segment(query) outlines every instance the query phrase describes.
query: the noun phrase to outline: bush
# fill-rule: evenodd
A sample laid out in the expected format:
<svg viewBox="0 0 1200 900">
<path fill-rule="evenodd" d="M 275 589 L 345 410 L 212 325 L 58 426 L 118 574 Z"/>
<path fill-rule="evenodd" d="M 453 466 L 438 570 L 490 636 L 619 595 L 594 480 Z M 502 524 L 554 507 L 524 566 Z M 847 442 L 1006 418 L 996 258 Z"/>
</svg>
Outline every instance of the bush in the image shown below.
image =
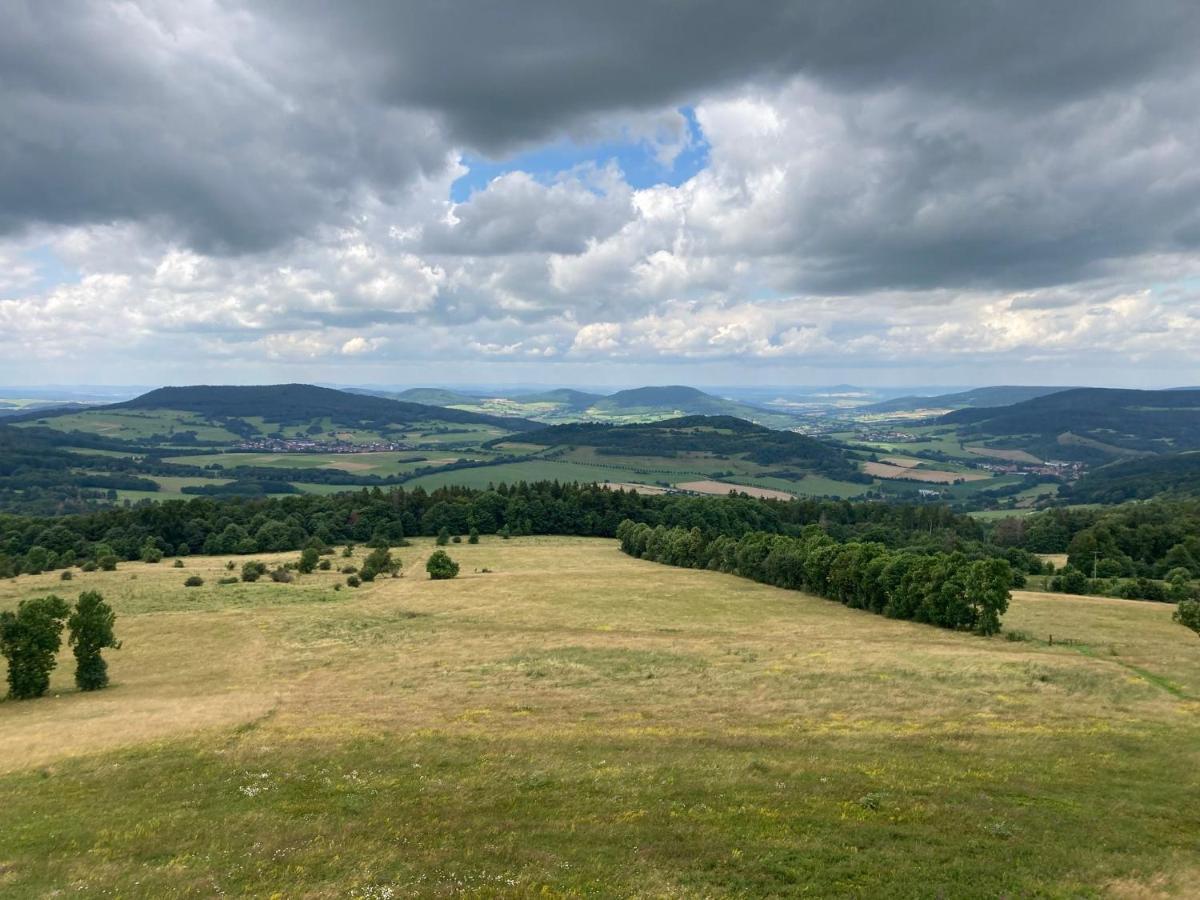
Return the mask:
<svg viewBox="0 0 1200 900">
<path fill-rule="evenodd" d="M 68 569 L 62 571 L 60 575 L 60 580 L 65 581 L 73 580 L 73 573 Z"/>
<path fill-rule="evenodd" d="M 106 554 L 97 558 L 96 563 L 102 571 L 113 571 L 117 569 L 118 559 L 115 554 Z"/>
<path fill-rule="evenodd" d="M 476 528 L 472 527 L 469 532 L 468 541 L 469 544 L 478 544 L 480 539 L 479 531 Z"/>
<path fill-rule="evenodd" d="M 290 571 L 282 567 L 278 567 L 269 574 L 273 582 L 280 583 L 290 583 L 294 581 L 294 577 Z"/>
<path fill-rule="evenodd" d="M 198 587 L 204 585 L 204 579 L 198 575 L 193 575 L 184 580 L 184 587 Z"/>
<path fill-rule="evenodd" d="M 440 580 L 451 579 L 457 576 L 459 572 L 459 564 L 452 560 L 445 551 L 436 550 L 429 558 L 426 564 L 426 570 L 432 580 Z"/>
<path fill-rule="evenodd" d="M 224 585 L 235 584 L 239 583 L 239 578 L 235 576 L 227 576 L 219 579 L 217 583 L 220 585 Z"/>
<path fill-rule="evenodd" d="M 180 559 L 175 559 L 173 563 L 173 568 L 184 568 L 184 562 Z"/>
<path fill-rule="evenodd" d="M 236 567 L 236 561 L 230 560 L 225 563 L 225 569 L 228 571 L 233 571 Z"/>
<path fill-rule="evenodd" d="M 351 558 L 354 554 L 355 548 L 353 544 L 347 544 L 344 548 L 341 554 L 343 558 Z"/>
<path fill-rule="evenodd" d="M 161 561 L 163 557 L 163 553 L 154 543 L 147 543 L 142 548 L 140 552 L 141 561 L 148 563 L 157 563 Z"/>
<path fill-rule="evenodd" d="M 317 549 L 313 547 L 306 547 L 302 552 L 296 569 L 302 574 L 309 574 L 315 570 L 320 561 L 320 555 Z"/>
<path fill-rule="evenodd" d="M 452 542 L 456 544 L 462 544 L 462 537 L 459 535 L 453 535 Z"/>
<path fill-rule="evenodd" d="M 1173 621 L 1183 625 L 1200 636 L 1200 601 L 1194 600 L 1186 600 L 1179 603 L 1173 615 Z"/>
<path fill-rule="evenodd" d="M 446 546 L 449 542 L 450 536 L 448 528 L 442 527 L 439 531 L 436 538 L 436 544 L 439 546 Z"/>
<path fill-rule="evenodd" d="M 61 644 L 61 634 L 70 609 L 60 597 L 52 596 L 24 600 L 19 603 L 16 613 L 9 611 L 0 612 L 0 652 L 8 661 L 9 695 L 15 699 L 27 699 L 42 696 L 48 690 L 50 673 L 56 665 L 56 656 Z"/>
<path fill-rule="evenodd" d="M 358 568 L 353 565 L 347 565 L 341 568 L 341 574 L 353 574 L 358 572 Z"/>
<path fill-rule="evenodd" d="M 98 567 L 96 561 L 88 560 L 83 563 L 80 568 L 84 572 L 92 572 L 96 571 Z"/>
<path fill-rule="evenodd" d="M 347 585 L 351 587 L 358 587 L 361 583 L 361 581 L 357 575 L 350 575 L 346 581 Z"/>
<path fill-rule="evenodd" d="M 266 565 L 260 561 L 252 560 L 243 564 L 241 574 L 242 581 L 247 582 L 255 582 L 266 573 L 267 569 Z"/>
<path fill-rule="evenodd" d="M 102 689 L 108 685 L 107 665 L 101 654 L 105 648 L 119 649 L 121 645 L 114 635 L 115 613 L 98 592 L 82 592 L 68 621 L 69 639 L 76 661 L 75 682 L 80 691 L 90 691 Z"/>
<path fill-rule="evenodd" d="M 322 571 L 329 571 L 331 568 L 331 564 L 330 560 L 326 559 L 321 559 L 318 564 L 317 568 Z"/>
</svg>

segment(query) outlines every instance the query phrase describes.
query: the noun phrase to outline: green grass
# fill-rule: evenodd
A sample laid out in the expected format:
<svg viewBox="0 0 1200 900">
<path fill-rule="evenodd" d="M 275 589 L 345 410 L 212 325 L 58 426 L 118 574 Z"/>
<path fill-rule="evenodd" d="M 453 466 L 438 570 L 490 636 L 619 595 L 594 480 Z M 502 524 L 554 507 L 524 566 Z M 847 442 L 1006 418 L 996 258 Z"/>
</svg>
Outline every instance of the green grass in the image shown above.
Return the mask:
<svg viewBox="0 0 1200 900">
<path fill-rule="evenodd" d="M 431 542 L 398 550 L 407 576 L 335 591 L 342 576 L 318 572 L 289 584 L 216 585 L 226 558 L 188 558 L 185 568 L 125 563 L 115 572 L 80 573 L 66 586 L 52 573 L 0 582 L 0 609 L 48 591 L 99 589 L 115 604 L 123 647 L 108 654 L 114 685 L 102 694 L 75 693 L 66 652 L 45 700 L 0 703 L 0 896 L 84 896 L 527 897 L 538 896 L 1183 897 L 1195 895 L 1200 644 L 1161 605 L 1018 593 L 1005 622 L 1030 640 L 984 639 L 875 616 L 721 574 L 672 568 L 626 558 L 607 540 L 484 537 L 482 544 L 449 546 L 464 574 L 452 582 L 430 582 L 421 570 Z M 190 573 L 205 577 L 203 588 L 181 587 Z"/>
</svg>

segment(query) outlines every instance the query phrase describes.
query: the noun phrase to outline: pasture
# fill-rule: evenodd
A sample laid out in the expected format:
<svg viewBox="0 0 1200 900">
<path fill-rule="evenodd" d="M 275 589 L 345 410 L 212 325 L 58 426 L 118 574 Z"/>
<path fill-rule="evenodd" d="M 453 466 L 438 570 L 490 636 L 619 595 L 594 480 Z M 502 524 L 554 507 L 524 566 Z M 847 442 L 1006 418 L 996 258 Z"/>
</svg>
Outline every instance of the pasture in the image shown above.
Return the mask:
<svg viewBox="0 0 1200 900">
<path fill-rule="evenodd" d="M 1022 640 L 984 639 L 875 616 L 718 573 L 671 568 L 624 557 L 608 539 L 485 537 L 481 545 L 450 545 L 464 572 L 456 581 L 430 582 L 421 570 L 430 542 L 399 550 L 406 576 L 334 591 L 344 576 L 315 572 L 294 582 L 218 585 L 225 558 L 187 558 L 184 567 L 124 563 L 114 572 L 27 576 L 0 583 L 0 608 L 30 596 L 100 589 L 116 608 L 123 649 L 109 652 L 113 687 L 99 694 L 75 693 L 66 652 L 44 700 L 0 703 L 0 895 L 17 898 L 54 895 L 386 897 L 414 896 L 1072 896 L 1193 896 L 1197 867 L 1200 644 L 1158 604 L 1017 593 L 1005 627 Z M 206 579 L 203 588 L 181 586 L 194 573 Z"/>
</svg>

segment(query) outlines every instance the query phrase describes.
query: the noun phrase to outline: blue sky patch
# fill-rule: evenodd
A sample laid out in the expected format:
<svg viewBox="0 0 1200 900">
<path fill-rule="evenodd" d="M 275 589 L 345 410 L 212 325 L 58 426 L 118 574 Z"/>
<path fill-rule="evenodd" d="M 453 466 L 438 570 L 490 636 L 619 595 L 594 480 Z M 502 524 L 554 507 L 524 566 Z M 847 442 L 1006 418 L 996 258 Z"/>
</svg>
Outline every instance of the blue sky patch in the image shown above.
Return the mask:
<svg viewBox="0 0 1200 900">
<path fill-rule="evenodd" d="M 677 156 L 671 166 L 665 166 L 656 156 L 654 147 L 649 141 L 607 142 L 581 145 L 565 139 L 501 160 L 491 160 L 482 156 L 465 155 L 462 161 L 470 170 L 451 185 L 451 201 L 458 203 L 466 201 L 474 191 L 483 189 L 495 178 L 508 172 L 524 171 L 543 183 L 549 183 L 560 173 L 590 162 L 602 167 L 614 159 L 633 188 L 645 188 L 660 184 L 678 185 L 697 174 L 707 164 L 709 148 L 691 107 L 679 109 L 686 119 L 690 135 L 690 142 Z"/>
</svg>

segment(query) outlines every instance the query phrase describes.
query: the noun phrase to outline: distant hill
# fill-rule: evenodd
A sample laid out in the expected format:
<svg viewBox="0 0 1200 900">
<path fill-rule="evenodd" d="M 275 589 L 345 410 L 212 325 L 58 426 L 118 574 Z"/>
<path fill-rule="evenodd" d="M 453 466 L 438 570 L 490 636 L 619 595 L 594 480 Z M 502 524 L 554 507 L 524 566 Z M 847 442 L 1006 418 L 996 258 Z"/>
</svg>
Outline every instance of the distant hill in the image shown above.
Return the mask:
<svg viewBox="0 0 1200 900">
<path fill-rule="evenodd" d="M 346 388 L 344 392 L 359 395 L 377 397 L 405 402 L 444 407 L 460 405 L 472 405 L 479 402 L 480 397 L 440 388 L 413 388 L 398 392 L 393 392 L 370 389 L 354 388 Z"/>
<path fill-rule="evenodd" d="M 931 396 L 906 396 L 856 408 L 855 413 L 875 413 L 914 412 L 927 409 L 932 410 L 974 408 L 991 408 L 1005 406 L 1072 389 L 1068 387 L 1036 386 L 989 386 L 956 393 Z"/>
<path fill-rule="evenodd" d="M 258 386 L 209 386 L 165 387 L 154 390 L 132 400 L 97 409 L 172 409 L 219 417 L 262 417 L 265 421 L 278 423 L 327 418 L 339 424 L 376 423 L 394 425 L 434 420 L 451 423 L 499 426 L 511 431 L 538 428 L 537 423 L 515 418 L 503 418 L 423 404 L 394 400 L 303 384 L 285 384 Z"/>
<path fill-rule="evenodd" d="M 1163 495 L 1173 497 L 1200 497 L 1200 451 L 1161 456 L 1150 456 L 1114 463 L 1088 472 L 1071 487 L 1070 497 L 1073 502 L 1111 504 L 1134 500 L 1142 500 Z"/>
<path fill-rule="evenodd" d="M 820 474 L 847 481 L 868 481 L 838 449 L 817 439 L 791 432 L 775 430 L 733 417 L 696 415 L 639 424 L 616 425 L 597 423 L 579 423 L 552 426 L 522 434 L 519 442 L 549 447 L 591 447 L 604 457 L 672 457 L 686 453 L 707 453 L 722 457 L 740 457 L 759 465 Z"/>
<path fill-rule="evenodd" d="M 1081 388 L 1057 392 L 1001 408 L 961 409 L 939 417 L 938 422 L 958 426 L 960 437 L 1028 450 L 1043 457 L 1103 461 L 1122 456 L 1200 449 L 1200 391 L 1168 390 L 1151 391 L 1095 388 Z"/>
<path fill-rule="evenodd" d="M 569 408 L 581 411 L 604 399 L 605 395 L 585 392 L 564 388 L 531 394 L 509 395 L 509 398 L 524 403 L 551 403 L 560 404 Z"/>
<path fill-rule="evenodd" d="M 787 414 L 742 402 L 719 397 L 689 386 L 652 386 L 620 391 L 595 402 L 587 412 L 592 418 L 615 417 L 669 418 L 683 415 L 730 416 L 770 427 L 785 428 L 796 424 L 796 419 Z"/>
</svg>

